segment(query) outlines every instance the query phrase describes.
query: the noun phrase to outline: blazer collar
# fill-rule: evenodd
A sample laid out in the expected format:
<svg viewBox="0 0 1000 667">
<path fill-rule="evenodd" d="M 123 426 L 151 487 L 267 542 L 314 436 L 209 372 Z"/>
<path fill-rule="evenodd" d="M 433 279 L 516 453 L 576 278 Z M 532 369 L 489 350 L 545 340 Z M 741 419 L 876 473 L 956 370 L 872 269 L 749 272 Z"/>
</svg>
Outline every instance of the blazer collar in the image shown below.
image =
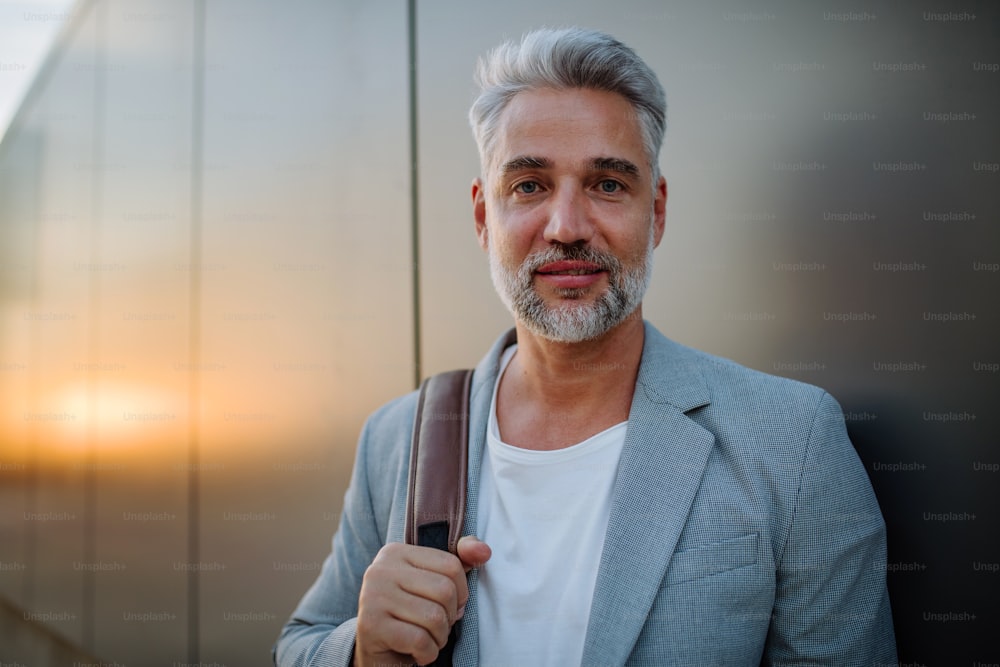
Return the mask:
<svg viewBox="0 0 1000 667">
<path fill-rule="evenodd" d="M 637 383 L 645 389 L 650 400 L 656 403 L 669 403 L 684 412 L 710 403 L 710 394 L 703 377 L 698 368 L 702 361 L 703 354 L 668 339 L 647 321 L 644 321 L 644 345 Z M 515 329 L 511 328 L 497 339 L 489 351 L 476 367 L 471 390 L 472 414 L 484 410 L 487 417 L 503 351 L 517 340 Z"/>
<path fill-rule="evenodd" d="M 672 341 L 664 336 L 650 322 L 645 322 L 645 333 L 643 353 L 637 383 L 644 388 L 648 399 L 654 403 L 669 403 L 683 413 L 711 403 L 710 393 L 699 367 L 704 363 L 703 354 Z"/>
<path fill-rule="evenodd" d="M 667 339 L 646 321 L 643 352 L 612 499 L 611 511 L 597 578 L 583 654 L 583 664 L 624 664 L 640 632 L 688 516 L 715 438 L 684 413 L 710 403 L 710 393 L 698 367 L 698 353 Z M 513 328 L 500 337 L 475 370 L 471 386 L 467 505 L 464 534 L 476 534 L 479 482 L 490 404 L 503 350 L 517 340 Z M 477 570 L 469 575 L 470 594 L 454 664 L 478 664 Z"/>
</svg>

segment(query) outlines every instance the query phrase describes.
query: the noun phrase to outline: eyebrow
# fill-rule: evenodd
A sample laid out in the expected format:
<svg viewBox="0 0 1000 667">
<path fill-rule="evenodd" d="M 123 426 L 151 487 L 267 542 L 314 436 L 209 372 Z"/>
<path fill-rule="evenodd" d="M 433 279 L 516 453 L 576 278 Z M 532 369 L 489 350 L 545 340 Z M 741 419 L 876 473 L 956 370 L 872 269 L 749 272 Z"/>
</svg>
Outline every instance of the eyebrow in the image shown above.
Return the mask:
<svg viewBox="0 0 1000 667">
<path fill-rule="evenodd" d="M 623 173 L 627 174 L 633 177 L 638 177 L 640 173 L 639 168 L 631 161 L 619 158 L 596 158 L 591 161 L 590 166 L 594 171 L 607 171 Z"/>
<path fill-rule="evenodd" d="M 635 164 L 628 160 L 620 158 L 604 157 L 591 159 L 589 165 L 590 169 L 596 171 L 617 172 L 626 174 L 637 178 L 640 174 L 640 170 Z M 501 174 L 508 174 L 514 172 L 535 169 L 547 169 L 553 166 L 552 161 L 547 158 L 532 156 L 518 156 L 504 163 L 500 168 Z"/>
<path fill-rule="evenodd" d="M 506 162 L 501 166 L 500 170 L 502 174 L 506 174 L 518 171 L 534 169 L 546 169 L 552 167 L 552 162 L 546 158 L 530 156 L 519 156 Z"/>
</svg>

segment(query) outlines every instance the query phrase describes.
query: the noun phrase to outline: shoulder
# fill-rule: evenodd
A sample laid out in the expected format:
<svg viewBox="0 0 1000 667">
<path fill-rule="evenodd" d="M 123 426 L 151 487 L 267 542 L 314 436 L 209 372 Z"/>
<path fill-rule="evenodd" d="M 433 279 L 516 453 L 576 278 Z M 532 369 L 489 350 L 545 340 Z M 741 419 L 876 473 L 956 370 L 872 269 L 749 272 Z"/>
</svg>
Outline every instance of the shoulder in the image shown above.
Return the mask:
<svg viewBox="0 0 1000 667">
<path fill-rule="evenodd" d="M 847 434 L 843 413 L 837 401 L 820 387 L 754 370 L 731 360 L 694 349 L 670 340 L 650 327 L 640 377 L 646 399 L 653 403 L 670 404 L 713 435 L 720 452 L 730 452 L 736 459 L 780 462 L 781 466 L 794 469 L 803 464 L 811 442 L 825 450 L 830 448 L 844 456 L 855 455 Z"/>
<path fill-rule="evenodd" d="M 357 471 L 363 473 L 369 483 L 377 485 L 386 483 L 393 484 L 406 474 L 408 464 L 418 392 L 414 391 L 394 399 L 383 405 L 370 414 L 364 424 L 359 438 L 355 464 Z"/>
<path fill-rule="evenodd" d="M 357 525 L 371 525 L 372 534 L 378 536 L 378 546 L 388 541 L 400 541 L 402 537 L 412 432 L 417 396 L 415 391 L 392 400 L 378 408 L 366 419 L 358 440 L 351 483 L 345 501 L 345 516 L 349 515 Z"/>
<path fill-rule="evenodd" d="M 371 413 L 366 422 L 366 428 L 392 428 L 399 424 L 412 421 L 415 411 L 419 391 L 414 390 L 390 400 Z"/>
<path fill-rule="evenodd" d="M 752 369 L 729 359 L 687 348 L 693 361 L 699 369 L 710 391 L 713 401 L 725 404 L 742 404 L 749 407 L 782 406 L 782 412 L 799 410 L 814 411 L 823 399 L 829 397 L 826 391 L 818 386 Z"/>
<path fill-rule="evenodd" d="M 651 392 L 658 394 L 660 398 L 686 411 L 697 406 L 710 406 L 712 410 L 737 411 L 750 418 L 755 414 L 766 415 L 770 418 L 784 416 L 813 417 L 822 402 L 836 403 L 823 388 L 749 368 L 732 360 L 692 348 L 667 338 L 648 325 L 643 361 L 643 371 L 640 375 Z"/>
<path fill-rule="evenodd" d="M 412 391 L 389 401 L 371 413 L 365 422 L 361 436 L 362 444 L 370 449 L 393 449 L 397 447 L 399 442 L 408 442 L 412 434 L 413 424 L 417 404 L 418 392 Z"/>
</svg>

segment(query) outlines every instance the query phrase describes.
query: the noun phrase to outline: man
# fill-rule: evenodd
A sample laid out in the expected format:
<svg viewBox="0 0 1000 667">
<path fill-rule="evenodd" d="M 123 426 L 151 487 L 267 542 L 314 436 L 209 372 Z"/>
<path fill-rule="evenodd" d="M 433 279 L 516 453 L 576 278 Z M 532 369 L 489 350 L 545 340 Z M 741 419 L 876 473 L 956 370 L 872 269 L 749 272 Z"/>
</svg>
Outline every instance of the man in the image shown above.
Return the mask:
<svg viewBox="0 0 1000 667">
<path fill-rule="evenodd" d="M 457 555 L 402 543 L 414 393 L 377 410 L 364 428 L 332 555 L 282 633 L 275 651 L 278 665 L 429 664 L 446 644 L 452 623 L 463 620 L 453 662 L 463 665 L 889 665 L 896 661 L 885 573 L 885 527 L 866 474 L 848 439 L 837 402 L 817 388 L 755 372 L 669 341 L 641 318 L 641 300 L 650 278 L 652 252 L 663 236 L 667 187 L 656 166 L 666 118 L 664 94 L 653 72 L 628 48 L 603 33 L 570 29 L 536 31 L 496 49 L 479 67 L 480 94 L 469 113 L 482 161 L 482 176 L 471 185 L 475 228 L 497 290 L 515 318 L 515 330 L 501 337 L 475 371 L 471 393 L 467 519 Z"/>
</svg>

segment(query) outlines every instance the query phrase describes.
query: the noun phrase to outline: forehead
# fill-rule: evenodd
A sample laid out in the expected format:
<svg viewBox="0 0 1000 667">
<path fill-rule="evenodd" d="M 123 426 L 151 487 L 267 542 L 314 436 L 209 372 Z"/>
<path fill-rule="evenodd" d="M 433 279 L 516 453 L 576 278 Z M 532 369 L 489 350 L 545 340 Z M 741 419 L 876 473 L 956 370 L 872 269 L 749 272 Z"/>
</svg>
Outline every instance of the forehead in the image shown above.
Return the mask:
<svg viewBox="0 0 1000 667">
<path fill-rule="evenodd" d="M 544 158 L 558 167 L 592 163 L 595 158 L 618 158 L 645 165 L 641 132 L 637 114 L 628 100 L 616 93 L 586 89 L 557 90 L 553 89 L 534 89 L 520 92 L 514 96 L 503 111 L 497 130 L 491 162 L 494 166 L 520 156 Z"/>
</svg>

